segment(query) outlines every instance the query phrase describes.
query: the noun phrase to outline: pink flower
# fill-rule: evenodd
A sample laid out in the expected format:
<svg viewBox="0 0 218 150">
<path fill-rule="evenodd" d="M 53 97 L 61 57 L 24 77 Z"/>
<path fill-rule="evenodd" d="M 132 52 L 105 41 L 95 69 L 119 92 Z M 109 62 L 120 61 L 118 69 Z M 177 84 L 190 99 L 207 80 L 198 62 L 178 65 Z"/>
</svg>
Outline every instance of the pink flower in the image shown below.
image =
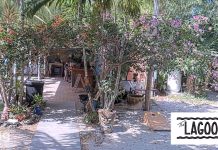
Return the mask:
<svg viewBox="0 0 218 150">
<path fill-rule="evenodd" d="M 208 17 L 202 16 L 202 20 L 207 21 L 208 19 Z"/>
<path fill-rule="evenodd" d="M 159 23 L 158 19 L 155 17 L 153 17 L 150 22 L 151 24 L 151 26 L 157 26 Z"/>
<path fill-rule="evenodd" d="M 139 22 L 136 20 L 137 21 L 133 21 L 131 25 L 131 26 L 133 29 L 138 27 L 139 26 Z"/>
<path fill-rule="evenodd" d="M 113 19 L 112 14 L 107 11 L 106 12 L 101 14 L 102 18 L 104 18 L 106 20 L 112 20 Z"/>
<path fill-rule="evenodd" d="M 199 25 L 198 24 L 194 24 L 193 27 L 195 31 L 198 31 L 199 29 Z"/>
<path fill-rule="evenodd" d="M 208 19 L 209 18 L 204 16 L 198 15 L 197 16 L 193 16 L 193 19 L 197 21 L 207 21 Z"/>
<path fill-rule="evenodd" d="M 141 16 L 139 19 L 139 21 L 142 23 L 140 24 L 144 24 L 146 21 L 146 20 L 145 16 Z"/>
<path fill-rule="evenodd" d="M 179 28 L 182 24 L 182 21 L 179 19 L 175 19 L 171 20 L 171 26 L 175 28 Z"/>
<path fill-rule="evenodd" d="M 195 20 L 199 20 L 200 18 L 200 16 L 198 14 L 197 16 L 193 16 L 194 21 Z"/>
<path fill-rule="evenodd" d="M 214 78 L 218 78 L 218 71 L 213 71 L 212 74 L 213 79 Z"/>
</svg>

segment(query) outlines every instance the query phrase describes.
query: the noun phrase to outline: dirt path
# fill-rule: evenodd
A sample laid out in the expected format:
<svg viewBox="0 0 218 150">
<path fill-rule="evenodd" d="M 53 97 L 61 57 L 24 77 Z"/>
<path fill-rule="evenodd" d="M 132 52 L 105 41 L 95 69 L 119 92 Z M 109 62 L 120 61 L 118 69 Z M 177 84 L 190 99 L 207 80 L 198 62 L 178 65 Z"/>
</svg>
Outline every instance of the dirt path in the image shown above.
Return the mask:
<svg viewBox="0 0 218 150">
<path fill-rule="evenodd" d="M 218 149 L 218 145 L 210 146 L 206 146 L 184 145 L 171 145 L 170 140 L 170 132 L 155 132 L 150 130 L 142 123 L 142 119 L 144 112 L 142 111 L 122 111 L 118 110 L 119 121 L 117 123 L 114 127 L 114 132 L 110 134 L 105 135 L 103 143 L 98 145 L 92 142 L 89 143 L 86 149 L 91 150 L 149 150 L 197 150 L 204 149 L 211 150 Z M 213 105 L 208 104 L 196 105 L 177 100 L 176 103 L 174 100 L 166 98 L 161 98 L 156 101 L 155 102 L 152 107 L 152 111 L 156 111 L 160 112 L 164 114 L 169 118 L 171 112 L 218 112 L 218 102 L 213 103 Z"/>
<path fill-rule="evenodd" d="M 70 87 L 69 83 L 65 82 L 62 78 L 56 78 L 50 79 L 45 80 L 44 100 L 47 100 L 47 106 L 46 111 L 39 123 L 37 129 L 36 133 L 33 138 L 30 149 L 32 150 L 47 149 L 68 150 L 66 149 L 73 150 L 80 150 L 80 142 L 79 131 L 76 118 L 76 102 L 78 99 L 77 94 L 73 92 L 72 88 Z"/>
<path fill-rule="evenodd" d="M 67 150 L 65 149 L 76 150 L 80 150 L 80 144 L 79 131 L 77 126 L 76 111 L 76 103 L 78 99 L 77 93 L 74 93 L 68 82 L 64 82 L 62 78 L 48 78 L 44 80 L 45 82 L 44 89 L 44 93 L 43 97 L 47 102 L 47 107 L 42 118 L 38 124 L 32 125 L 28 125 L 22 126 L 18 128 L 8 128 L 0 127 L 0 149 L 21 149 L 19 150 L 32 149 L 41 150 L 50 149 Z"/>
</svg>

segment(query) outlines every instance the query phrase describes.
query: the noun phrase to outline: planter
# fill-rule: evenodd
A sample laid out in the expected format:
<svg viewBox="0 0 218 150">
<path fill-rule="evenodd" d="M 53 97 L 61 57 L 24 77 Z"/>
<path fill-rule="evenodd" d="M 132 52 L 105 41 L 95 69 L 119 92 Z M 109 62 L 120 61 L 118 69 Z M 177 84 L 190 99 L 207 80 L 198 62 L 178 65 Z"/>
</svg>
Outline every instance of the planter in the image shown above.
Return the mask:
<svg viewBox="0 0 218 150">
<path fill-rule="evenodd" d="M 42 115 L 42 110 L 40 106 L 34 106 L 34 108 L 33 113 L 40 116 Z"/>
<path fill-rule="evenodd" d="M 28 106 L 32 106 L 31 105 L 34 99 L 34 95 L 39 94 L 41 96 L 43 96 L 43 90 L 44 82 L 42 81 L 31 80 L 27 80 L 25 83 L 26 87 L 26 100 L 28 104 Z"/>
<path fill-rule="evenodd" d="M 101 127 L 105 134 L 106 133 L 112 133 L 113 131 L 113 126 L 116 115 L 116 111 L 113 111 L 105 109 L 99 109 L 98 112 L 99 116 L 99 120 Z"/>
<path fill-rule="evenodd" d="M 4 107 L 4 108 L 1 115 L 1 120 L 8 120 L 9 118 L 9 113 L 10 109 L 8 107 Z"/>
<path fill-rule="evenodd" d="M 145 98 L 145 97 L 146 96 L 142 95 L 128 94 L 127 99 L 127 104 L 129 105 L 128 108 L 133 110 L 137 110 L 142 109 L 142 105 Z"/>
<path fill-rule="evenodd" d="M 83 105 L 83 111 L 86 112 L 87 111 L 86 108 L 86 104 L 88 103 L 88 99 L 89 99 L 87 94 L 81 94 L 80 96 L 79 94 L 80 101 Z"/>
<path fill-rule="evenodd" d="M 20 122 L 26 119 L 26 115 L 24 114 L 17 114 L 16 116 L 15 114 L 15 119 L 16 119 Z"/>
</svg>

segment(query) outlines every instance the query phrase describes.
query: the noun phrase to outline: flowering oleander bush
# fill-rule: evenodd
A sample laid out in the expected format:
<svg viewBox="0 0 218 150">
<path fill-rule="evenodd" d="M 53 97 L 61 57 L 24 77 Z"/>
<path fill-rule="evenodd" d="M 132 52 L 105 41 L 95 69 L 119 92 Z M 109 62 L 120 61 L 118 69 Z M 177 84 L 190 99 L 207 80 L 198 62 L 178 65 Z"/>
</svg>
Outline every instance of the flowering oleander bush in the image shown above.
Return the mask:
<svg viewBox="0 0 218 150">
<path fill-rule="evenodd" d="M 212 70 L 211 75 L 212 73 L 211 78 L 212 81 L 211 82 L 212 87 L 211 85 L 212 89 L 215 89 L 213 90 L 218 91 L 218 58 L 215 58 L 212 64 Z"/>
</svg>

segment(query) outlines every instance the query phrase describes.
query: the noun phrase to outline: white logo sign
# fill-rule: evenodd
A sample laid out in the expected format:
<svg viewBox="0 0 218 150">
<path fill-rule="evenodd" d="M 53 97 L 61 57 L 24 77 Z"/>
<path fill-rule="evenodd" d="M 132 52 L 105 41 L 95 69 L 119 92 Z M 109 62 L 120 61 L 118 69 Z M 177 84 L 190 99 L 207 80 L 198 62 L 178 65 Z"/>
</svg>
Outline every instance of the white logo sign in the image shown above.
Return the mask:
<svg viewBox="0 0 218 150">
<path fill-rule="evenodd" d="M 182 112 L 178 113 L 171 113 L 171 144 L 183 144 L 200 145 L 202 144 L 213 145 L 218 143 L 218 113 L 191 113 Z"/>
</svg>

